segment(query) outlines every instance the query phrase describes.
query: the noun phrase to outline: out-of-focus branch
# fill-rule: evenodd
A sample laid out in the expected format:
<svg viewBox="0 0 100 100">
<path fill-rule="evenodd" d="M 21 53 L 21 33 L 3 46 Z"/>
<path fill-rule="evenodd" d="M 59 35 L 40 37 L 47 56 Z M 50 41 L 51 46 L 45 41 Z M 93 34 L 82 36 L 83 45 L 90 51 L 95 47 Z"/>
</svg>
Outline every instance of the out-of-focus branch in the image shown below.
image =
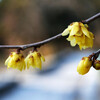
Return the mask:
<svg viewBox="0 0 100 100">
<path fill-rule="evenodd" d="M 99 50 L 95 52 L 88 56 L 91 58 L 93 57 L 94 60 L 97 59 L 100 53 L 100 48 Z"/>
<path fill-rule="evenodd" d="M 99 50 L 95 52 L 90 55 L 89 56 L 91 60 L 92 58 L 92 66 L 96 69 L 94 64 L 100 53 L 100 48 Z"/>
<path fill-rule="evenodd" d="M 99 50 L 93 53 L 93 56 L 95 56 L 97 60 L 97 57 L 98 57 L 100 53 L 100 48 Z"/>
<path fill-rule="evenodd" d="M 58 38 L 62 37 L 62 33 L 61 33 L 57 35 L 52 37 L 39 42 L 29 44 L 23 45 L 0 45 L 0 49 L 13 49 L 24 50 L 28 48 L 34 47 L 35 48 L 39 47 L 49 42 Z M 100 17 L 100 13 L 97 14 L 87 19 L 82 21 L 82 23 L 87 24 Z M 99 51 L 96 53 L 100 53 L 100 49 Z"/>
</svg>

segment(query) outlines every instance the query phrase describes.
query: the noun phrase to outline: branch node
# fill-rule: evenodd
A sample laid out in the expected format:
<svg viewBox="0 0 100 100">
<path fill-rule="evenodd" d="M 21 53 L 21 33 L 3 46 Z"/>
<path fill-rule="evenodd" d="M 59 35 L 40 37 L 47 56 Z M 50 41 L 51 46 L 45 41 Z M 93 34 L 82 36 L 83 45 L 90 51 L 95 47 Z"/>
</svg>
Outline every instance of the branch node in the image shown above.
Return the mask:
<svg viewBox="0 0 100 100">
<path fill-rule="evenodd" d="M 20 52 L 21 48 L 18 48 L 16 52 L 17 52 L 18 55 Z"/>
</svg>

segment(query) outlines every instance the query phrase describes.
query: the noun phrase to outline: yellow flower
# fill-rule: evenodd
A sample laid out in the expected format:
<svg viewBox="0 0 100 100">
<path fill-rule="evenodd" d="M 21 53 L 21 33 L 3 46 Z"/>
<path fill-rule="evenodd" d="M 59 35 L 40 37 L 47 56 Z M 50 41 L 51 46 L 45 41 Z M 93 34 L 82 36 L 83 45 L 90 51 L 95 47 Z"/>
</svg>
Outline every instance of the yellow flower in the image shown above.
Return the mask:
<svg viewBox="0 0 100 100">
<path fill-rule="evenodd" d="M 71 46 L 76 46 L 74 45 L 78 44 L 81 51 L 82 47 L 84 49 L 91 47 L 92 49 L 93 45 L 93 41 L 94 37 L 93 33 L 88 30 L 88 25 L 86 24 L 84 24 L 80 22 L 74 22 L 68 26 L 68 28 L 63 31 L 62 36 L 65 36 L 69 34 L 69 38 L 68 36 L 67 40 L 70 41 Z"/>
<path fill-rule="evenodd" d="M 77 72 L 82 75 L 86 74 L 86 72 L 87 74 L 90 69 L 92 65 L 92 62 L 89 57 L 83 57 L 81 61 L 79 63 L 77 68 Z"/>
<path fill-rule="evenodd" d="M 95 60 L 94 62 L 94 66 L 93 66 L 96 70 L 100 70 L 100 60 Z"/>
<path fill-rule="evenodd" d="M 5 65 L 7 65 L 7 68 L 11 68 L 21 70 L 19 71 L 25 70 L 26 66 L 25 67 L 24 57 L 21 53 L 11 52 L 10 56 L 9 56 L 5 62 Z"/>
<path fill-rule="evenodd" d="M 30 52 L 30 54 L 26 57 L 25 61 L 26 65 L 29 70 L 29 68 L 31 65 L 32 67 L 41 69 L 42 68 L 42 61 L 45 61 L 45 58 L 39 52 L 35 51 L 34 52 Z M 42 60 L 42 61 L 41 60 Z"/>
</svg>

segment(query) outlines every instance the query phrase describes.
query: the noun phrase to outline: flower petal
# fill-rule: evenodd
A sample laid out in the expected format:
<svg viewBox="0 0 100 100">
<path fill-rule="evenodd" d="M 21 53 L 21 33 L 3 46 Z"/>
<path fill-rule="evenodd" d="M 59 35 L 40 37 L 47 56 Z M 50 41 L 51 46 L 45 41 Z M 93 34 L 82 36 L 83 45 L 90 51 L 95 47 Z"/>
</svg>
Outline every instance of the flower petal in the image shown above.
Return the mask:
<svg viewBox="0 0 100 100">
<path fill-rule="evenodd" d="M 37 54 L 40 54 L 38 52 L 34 52 L 33 56 L 34 58 L 34 64 L 36 67 L 37 68 L 41 69 L 42 67 L 41 57 L 40 59 L 41 56 Z"/>
<path fill-rule="evenodd" d="M 89 30 L 88 32 L 87 28 L 83 27 L 81 27 L 82 32 L 89 38 L 91 38 L 89 34 Z"/>
<path fill-rule="evenodd" d="M 76 44 L 76 40 L 74 39 L 70 41 L 71 45 L 71 46 L 75 46 Z"/>
<path fill-rule="evenodd" d="M 94 39 L 94 34 L 91 32 L 89 32 L 91 38 Z"/>
<path fill-rule="evenodd" d="M 69 29 L 68 28 L 63 31 L 62 36 L 65 36 L 69 34 Z"/>
<path fill-rule="evenodd" d="M 41 56 L 41 59 L 44 63 L 45 61 L 45 60 L 44 56 Z"/>
<path fill-rule="evenodd" d="M 75 46 L 76 44 L 76 42 L 75 37 L 71 36 L 70 36 L 66 39 L 69 41 L 70 41 L 71 46 Z"/>
<path fill-rule="evenodd" d="M 83 34 L 81 30 L 79 31 L 74 35 L 78 36 L 82 36 L 82 34 Z"/>
<path fill-rule="evenodd" d="M 79 26 L 75 26 L 77 25 L 73 26 L 72 31 L 71 29 L 70 36 L 71 36 L 75 35 L 79 30 Z"/>
</svg>

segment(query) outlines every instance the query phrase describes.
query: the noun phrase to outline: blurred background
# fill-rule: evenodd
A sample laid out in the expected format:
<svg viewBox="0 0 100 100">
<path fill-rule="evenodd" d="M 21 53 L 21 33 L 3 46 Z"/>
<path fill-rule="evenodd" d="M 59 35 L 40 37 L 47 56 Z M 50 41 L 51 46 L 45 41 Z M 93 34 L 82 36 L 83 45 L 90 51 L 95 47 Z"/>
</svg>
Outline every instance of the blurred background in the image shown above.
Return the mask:
<svg viewBox="0 0 100 100">
<path fill-rule="evenodd" d="M 41 71 L 37 69 L 29 68 L 31 69 L 20 72 L 19 70 L 10 69 L 7 70 L 5 65 L 4 64 L 4 63 L 10 52 L 15 50 L 0 50 L 0 100 L 95 100 L 100 100 L 100 71 L 97 71 L 92 68 L 91 69 L 88 74 L 87 74 L 83 76 L 79 75 L 76 70 L 79 62 L 83 56 L 87 56 L 93 52 L 99 49 L 100 45 L 100 18 L 90 23 L 89 28 L 95 35 L 94 44 L 93 49 L 89 49 L 80 51 L 78 46 L 74 47 L 74 48 L 70 46 L 70 44 L 65 38 L 57 39 L 49 43 L 42 46 L 39 50 L 45 57 L 46 60 Z M 80 21 L 88 18 L 99 12 L 100 12 L 100 0 L 0 0 L 0 45 L 16 45 L 32 43 L 40 41 L 61 33 L 69 24 L 76 21 Z M 26 54 L 32 49 L 28 49 L 28 50 L 23 51 L 24 56 L 28 55 Z"/>
</svg>

